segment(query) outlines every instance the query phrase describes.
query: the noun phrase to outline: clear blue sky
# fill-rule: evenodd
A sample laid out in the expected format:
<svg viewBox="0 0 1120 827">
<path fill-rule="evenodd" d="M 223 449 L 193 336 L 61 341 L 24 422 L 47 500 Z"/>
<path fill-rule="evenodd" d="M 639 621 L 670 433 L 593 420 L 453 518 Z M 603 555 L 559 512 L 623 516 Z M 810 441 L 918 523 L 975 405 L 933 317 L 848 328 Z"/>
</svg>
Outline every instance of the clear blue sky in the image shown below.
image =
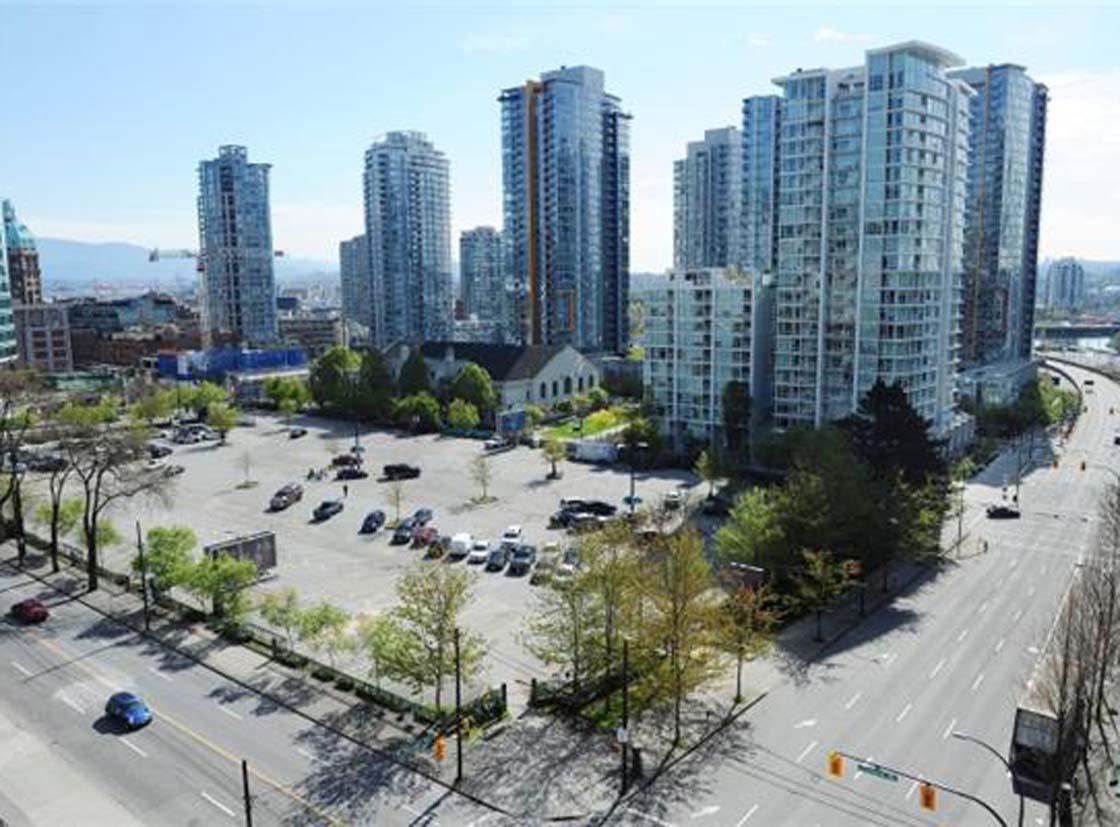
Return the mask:
<svg viewBox="0 0 1120 827">
<path fill-rule="evenodd" d="M 361 154 L 374 136 L 393 129 L 424 130 L 451 160 L 454 246 L 460 229 L 484 223 L 500 225 L 498 91 L 562 64 L 588 63 L 605 70 L 608 87 L 632 114 L 632 257 L 634 269 L 660 269 L 671 263 L 672 162 L 705 128 L 738 123 L 741 97 L 773 90 L 769 79 L 797 67 L 854 65 L 868 47 L 918 37 L 949 48 L 974 64 L 1015 61 L 1052 86 L 1052 102 L 1043 213 L 1043 253 L 1120 259 L 1120 51 L 1120 11 L 1103 5 L 962 3 L 957 5 L 676 3 L 534 3 L 220 4 L 13 5 L 0 0 L 0 68 L 5 79 L 0 127 L 0 194 L 14 199 L 23 218 L 38 235 L 171 246 L 195 246 L 195 165 L 225 143 L 246 144 L 252 159 L 271 162 L 275 245 L 293 254 L 335 261 L 338 241 L 361 231 Z"/>
</svg>

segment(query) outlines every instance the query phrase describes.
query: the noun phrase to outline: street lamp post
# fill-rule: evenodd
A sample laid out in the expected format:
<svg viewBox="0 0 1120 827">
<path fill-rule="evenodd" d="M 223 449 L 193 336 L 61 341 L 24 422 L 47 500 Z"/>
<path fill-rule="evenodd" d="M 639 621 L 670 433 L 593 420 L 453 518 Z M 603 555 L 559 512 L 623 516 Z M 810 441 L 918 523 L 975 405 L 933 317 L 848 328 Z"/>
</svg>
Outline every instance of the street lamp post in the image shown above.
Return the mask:
<svg viewBox="0 0 1120 827">
<path fill-rule="evenodd" d="M 351 413 L 353 425 L 353 433 L 354 443 L 351 452 L 357 455 L 361 453 L 359 434 L 358 407 L 358 382 L 360 375 L 360 368 L 351 368 L 346 371 L 349 382 L 350 389 Z"/>
<path fill-rule="evenodd" d="M 633 515 L 635 511 L 635 486 L 636 456 L 637 452 L 648 449 L 648 443 L 643 442 L 639 442 L 629 446 L 628 450 L 630 473 L 630 492 L 628 501 L 630 514 Z"/>
<path fill-rule="evenodd" d="M 970 742 L 984 749 L 997 758 L 1005 768 L 1014 781 L 1015 775 L 1014 770 L 1007 759 L 995 748 L 977 737 L 958 731 L 953 731 L 951 734 L 953 738 L 964 741 Z M 1019 792 L 1019 804 L 1018 827 L 1022 827 L 1024 820 L 1024 814 L 1025 802 L 1023 794 Z"/>
</svg>

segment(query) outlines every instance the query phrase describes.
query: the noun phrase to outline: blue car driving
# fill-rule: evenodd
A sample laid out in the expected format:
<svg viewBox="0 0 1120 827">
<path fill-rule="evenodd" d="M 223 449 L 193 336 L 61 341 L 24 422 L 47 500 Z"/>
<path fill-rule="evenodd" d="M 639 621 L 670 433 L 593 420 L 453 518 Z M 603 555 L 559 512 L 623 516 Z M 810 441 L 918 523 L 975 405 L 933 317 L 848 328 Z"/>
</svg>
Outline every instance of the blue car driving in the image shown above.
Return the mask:
<svg viewBox="0 0 1120 827">
<path fill-rule="evenodd" d="M 131 729 L 136 729 L 147 725 L 152 719 L 152 711 L 144 701 L 134 694 L 129 692 L 119 692 L 114 694 L 109 698 L 105 708 L 106 714 L 124 724 Z"/>
</svg>

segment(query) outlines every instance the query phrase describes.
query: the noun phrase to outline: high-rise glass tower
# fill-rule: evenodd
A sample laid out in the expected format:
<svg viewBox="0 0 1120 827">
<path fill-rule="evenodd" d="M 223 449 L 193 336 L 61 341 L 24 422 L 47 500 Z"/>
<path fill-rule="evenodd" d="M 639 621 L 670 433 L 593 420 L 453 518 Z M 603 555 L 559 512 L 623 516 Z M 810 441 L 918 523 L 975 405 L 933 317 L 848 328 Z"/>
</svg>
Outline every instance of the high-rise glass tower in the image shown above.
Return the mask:
<svg viewBox="0 0 1120 827">
<path fill-rule="evenodd" d="M 492 227 L 482 226 L 461 232 L 459 248 L 461 295 L 466 313 L 475 315 L 479 320 L 504 324 L 506 310 L 502 239 L 500 233 Z"/>
<path fill-rule="evenodd" d="M 1085 283 L 1083 266 L 1074 258 L 1069 257 L 1050 262 L 1045 281 L 1045 289 L 1040 296 L 1040 303 L 1051 308 L 1074 311 L 1081 310 L 1085 301 Z"/>
<path fill-rule="evenodd" d="M 953 71 L 949 76 L 964 81 L 976 92 L 970 102 L 970 154 L 964 260 L 965 264 L 962 357 L 966 366 L 980 366 L 1004 361 L 1029 359 L 1032 350 L 1042 176 L 1048 89 L 1032 80 L 1021 65 L 1004 64 Z"/>
<path fill-rule="evenodd" d="M 962 61 L 943 49 L 916 40 L 867 52 L 864 66 L 837 70 L 800 70 L 774 81 L 784 90 L 781 111 L 774 398 L 775 425 L 815 424 L 849 415 L 876 380 L 901 384 L 914 408 L 931 423 L 935 433 L 946 433 L 951 426 L 959 343 L 959 313 L 968 152 L 968 100 L 975 93 L 962 81 L 950 78 L 946 71 Z"/>
<path fill-rule="evenodd" d="M 7 249 L 8 277 L 12 302 L 20 305 L 37 304 L 42 302 L 42 284 L 39 255 L 34 237 L 26 225 L 18 220 L 14 207 L 9 200 L 3 200 L 2 205 L 3 228 Z"/>
<path fill-rule="evenodd" d="M 339 249 L 342 313 L 344 320 L 354 322 L 368 329 L 372 329 L 372 317 L 373 305 L 370 291 L 371 285 L 369 274 L 369 248 L 365 234 L 340 242 Z"/>
<path fill-rule="evenodd" d="M 202 161 L 198 168 L 199 186 L 198 210 L 200 245 L 199 251 L 201 320 L 204 343 L 211 344 L 218 336 L 249 344 L 271 343 L 277 340 L 277 319 L 269 195 L 269 164 L 249 163 L 247 149 L 242 146 L 222 146 L 216 159 Z"/>
<path fill-rule="evenodd" d="M 512 284 L 512 340 L 533 344 L 570 344 L 587 351 L 624 351 L 628 345 L 627 309 L 629 284 L 629 116 L 621 111 L 620 99 L 604 91 L 604 74 L 599 70 L 581 65 L 544 73 L 540 80 L 504 90 L 501 97 L 504 236 L 507 246 L 507 272 Z"/>
<path fill-rule="evenodd" d="M 382 348 L 398 340 L 412 343 L 450 339 L 452 320 L 452 292 L 449 163 L 445 155 L 434 147 L 425 134 L 413 131 L 390 132 L 372 144 L 365 154 L 364 189 L 366 235 L 368 242 L 372 332 L 373 343 Z"/>
<path fill-rule="evenodd" d="M 706 130 L 703 141 L 688 142 L 685 158 L 674 162 L 674 267 L 681 268 L 728 267 L 737 264 L 742 252 L 740 244 L 742 168 L 742 143 L 739 131 L 735 126 L 718 129 Z"/>
<path fill-rule="evenodd" d="M 774 273 L 777 260 L 777 195 L 779 164 L 779 140 L 781 97 L 774 95 L 749 97 L 743 101 L 742 150 L 742 227 L 741 231 L 742 251 L 740 258 L 742 265 L 761 274 Z"/>
<path fill-rule="evenodd" d="M 12 302 L 9 284 L 8 271 L 8 251 L 6 241 L 6 233 L 0 232 L 0 364 L 5 364 L 17 359 L 17 339 L 13 317 Z"/>
</svg>

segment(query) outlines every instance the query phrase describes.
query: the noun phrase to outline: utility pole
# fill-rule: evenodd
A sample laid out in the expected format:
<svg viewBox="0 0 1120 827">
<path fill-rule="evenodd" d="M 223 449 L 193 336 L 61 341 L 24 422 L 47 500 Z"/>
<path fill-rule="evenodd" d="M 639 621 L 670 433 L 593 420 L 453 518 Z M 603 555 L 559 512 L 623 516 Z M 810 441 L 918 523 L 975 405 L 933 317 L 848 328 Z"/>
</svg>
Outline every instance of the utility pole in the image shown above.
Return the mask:
<svg viewBox="0 0 1120 827">
<path fill-rule="evenodd" d="M 141 579 L 141 588 L 143 604 L 144 630 L 149 633 L 150 629 L 149 598 L 148 591 L 148 576 L 144 551 L 140 521 L 136 521 L 137 544 L 140 567 Z"/>
<path fill-rule="evenodd" d="M 629 744 L 628 719 L 628 641 L 624 636 L 623 645 L 622 668 L 623 672 L 622 707 L 621 745 L 621 794 L 625 795 L 628 789 L 628 752 Z"/>
<path fill-rule="evenodd" d="M 462 724 L 461 703 L 461 669 L 460 646 L 460 630 L 456 626 L 454 636 L 455 674 L 456 733 L 457 757 L 457 770 L 455 782 L 456 786 L 461 780 L 463 775 Z"/>
<path fill-rule="evenodd" d="M 245 814 L 245 823 L 246 827 L 252 827 L 252 808 L 250 791 L 249 786 L 249 778 L 247 761 L 242 759 L 241 764 L 243 788 L 243 795 Z"/>
</svg>

